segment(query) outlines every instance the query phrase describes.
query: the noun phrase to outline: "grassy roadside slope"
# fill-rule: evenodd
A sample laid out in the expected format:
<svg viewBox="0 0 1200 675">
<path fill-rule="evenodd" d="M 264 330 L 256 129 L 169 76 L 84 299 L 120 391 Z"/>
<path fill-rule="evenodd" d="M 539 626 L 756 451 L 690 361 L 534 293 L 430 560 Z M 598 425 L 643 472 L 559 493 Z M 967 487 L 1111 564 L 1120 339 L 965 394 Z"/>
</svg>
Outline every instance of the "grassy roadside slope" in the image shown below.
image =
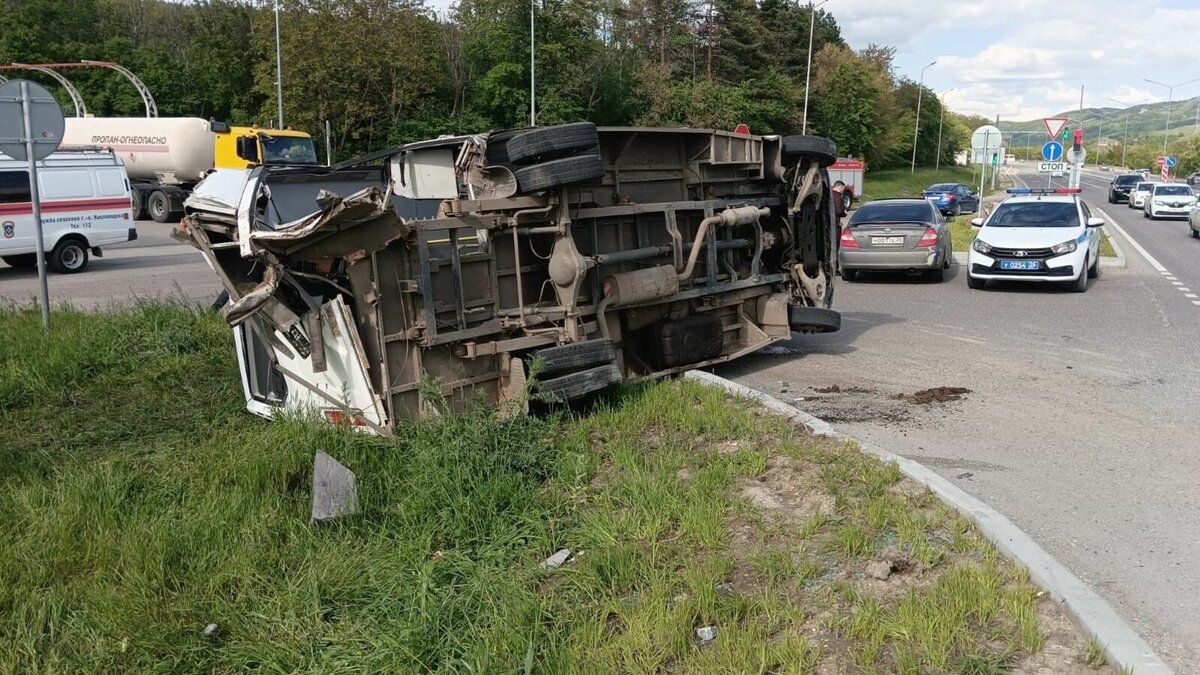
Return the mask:
<svg viewBox="0 0 1200 675">
<path fill-rule="evenodd" d="M 1028 580 L 931 495 L 903 481 L 896 467 L 803 433 L 751 405 L 687 380 L 628 387 L 588 415 L 500 418 L 485 410 L 405 425 L 392 441 L 298 419 L 269 423 L 243 414 L 227 330 L 214 314 L 146 304 L 100 316 L 59 311 L 52 334 L 43 336 L 36 312 L 0 310 L 0 420 L 7 432 L 0 443 L 0 645 L 0 672 L 552 672 L 813 672 L 817 669 L 992 673 L 1019 666 L 1063 672 L 1050 653 L 1086 654 L 1086 645 Z M 308 525 L 312 454 L 325 449 L 359 475 L 360 514 L 323 527 Z M 539 570 L 538 562 L 563 546 L 575 556 L 557 571 Z M 695 628 L 715 625 L 716 639 L 699 642 Z M 201 635 L 209 622 L 220 626 L 215 636 Z M 884 563 L 887 579 L 869 574 Z"/>
</svg>

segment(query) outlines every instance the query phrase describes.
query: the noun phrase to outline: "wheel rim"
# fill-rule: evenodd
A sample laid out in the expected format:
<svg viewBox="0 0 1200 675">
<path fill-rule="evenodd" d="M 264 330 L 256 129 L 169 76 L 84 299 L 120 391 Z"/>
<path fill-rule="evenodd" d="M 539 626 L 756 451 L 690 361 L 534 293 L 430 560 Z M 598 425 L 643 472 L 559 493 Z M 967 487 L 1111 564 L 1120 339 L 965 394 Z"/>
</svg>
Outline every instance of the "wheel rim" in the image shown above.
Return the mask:
<svg viewBox="0 0 1200 675">
<path fill-rule="evenodd" d="M 84 258 L 84 253 L 77 245 L 71 245 L 64 248 L 60 255 L 60 259 L 64 267 L 70 269 L 77 269 L 82 266 Z"/>
<path fill-rule="evenodd" d="M 152 199 L 150 205 L 150 209 L 153 215 L 158 218 L 164 218 L 166 215 L 166 209 L 162 199 Z"/>
</svg>

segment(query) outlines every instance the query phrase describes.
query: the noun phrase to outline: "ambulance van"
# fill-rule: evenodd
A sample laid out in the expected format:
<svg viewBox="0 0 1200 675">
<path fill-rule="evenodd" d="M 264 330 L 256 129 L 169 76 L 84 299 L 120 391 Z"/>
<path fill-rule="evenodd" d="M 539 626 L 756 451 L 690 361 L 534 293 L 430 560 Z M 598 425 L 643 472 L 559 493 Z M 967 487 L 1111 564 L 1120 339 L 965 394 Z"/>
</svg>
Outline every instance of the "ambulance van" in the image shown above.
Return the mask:
<svg viewBox="0 0 1200 675">
<path fill-rule="evenodd" d="M 131 205 L 129 182 L 122 160 L 109 151 L 58 151 L 39 163 L 38 172 L 44 247 L 49 267 L 60 273 L 75 273 L 86 269 L 90 254 L 101 256 L 102 246 L 135 240 L 137 236 Z M 36 237 L 27 164 L 0 154 L 0 260 L 15 268 L 36 268 Z"/>
</svg>

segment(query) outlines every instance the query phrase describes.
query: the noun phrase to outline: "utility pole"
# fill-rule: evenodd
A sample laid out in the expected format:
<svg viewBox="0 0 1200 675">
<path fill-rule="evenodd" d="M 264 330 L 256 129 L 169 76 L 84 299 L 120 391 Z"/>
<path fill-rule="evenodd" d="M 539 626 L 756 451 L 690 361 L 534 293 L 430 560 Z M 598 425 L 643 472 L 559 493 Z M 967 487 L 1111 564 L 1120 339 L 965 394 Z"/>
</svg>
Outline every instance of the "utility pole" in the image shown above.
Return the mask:
<svg viewBox="0 0 1200 675">
<path fill-rule="evenodd" d="M 940 170 L 940 157 L 942 150 L 942 133 L 945 109 L 945 105 L 942 101 L 942 97 L 955 89 L 952 87 L 943 91 L 939 96 L 939 101 L 941 113 L 939 117 L 939 125 L 936 157 L 935 162 L 935 172 Z"/>
<path fill-rule="evenodd" d="M 279 0 L 275 0 L 274 5 L 276 56 L 277 78 L 276 77 L 277 94 L 278 128 L 284 129 L 284 122 L 282 83 L 283 76 L 282 71 L 281 45 L 280 32 L 280 11 Z"/>
<path fill-rule="evenodd" d="M 910 174 L 915 174 L 915 161 L 917 150 L 917 143 L 919 132 L 920 116 L 921 100 L 923 92 L 923 78 L 925 70 L 936 64 L 936 59 L 921 69 L 918 90 L 918 97 L 916 113 L 916 120 L 914 126 L 914 138 L 912 160 L 910 170 Z"/>
<path fill-rule="evenodd" d="M 812 52 L 814 41 L 816 10 L 829 0 L 822 0 L 815 5 L 810 1 L 809 5 L 810 13 L 810 33 L 808 45 L 804 102 L 803 109 L 802 134 L 807 134 L 807 116 L 811 76 L 812 56 Z"/>
<path fill-rule="evenodd" d="M 530 0 L 530 127 L 536 126 L 536 116 L 535 97 L 536 99 L 535 72 L 536 67 L 535 58 L 535 0 Z"/>
</svg>

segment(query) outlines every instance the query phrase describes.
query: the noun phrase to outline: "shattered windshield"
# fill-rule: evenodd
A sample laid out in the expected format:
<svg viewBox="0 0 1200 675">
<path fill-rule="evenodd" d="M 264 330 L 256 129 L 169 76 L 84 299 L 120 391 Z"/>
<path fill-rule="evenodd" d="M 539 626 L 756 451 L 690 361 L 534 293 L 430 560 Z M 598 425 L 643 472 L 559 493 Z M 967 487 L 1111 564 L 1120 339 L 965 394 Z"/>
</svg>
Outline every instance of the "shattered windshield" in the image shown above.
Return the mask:
<svg viewBox="0 0 1200 675">
<path fill-rule="evenodd" d="M 314 146 L 311 138 L 287 137 L 273 137 L 260 135 L 263 151 L 263 161 L 267 164 L 300 164 L 313 165 L 318 164 Z"/>
</svg>

